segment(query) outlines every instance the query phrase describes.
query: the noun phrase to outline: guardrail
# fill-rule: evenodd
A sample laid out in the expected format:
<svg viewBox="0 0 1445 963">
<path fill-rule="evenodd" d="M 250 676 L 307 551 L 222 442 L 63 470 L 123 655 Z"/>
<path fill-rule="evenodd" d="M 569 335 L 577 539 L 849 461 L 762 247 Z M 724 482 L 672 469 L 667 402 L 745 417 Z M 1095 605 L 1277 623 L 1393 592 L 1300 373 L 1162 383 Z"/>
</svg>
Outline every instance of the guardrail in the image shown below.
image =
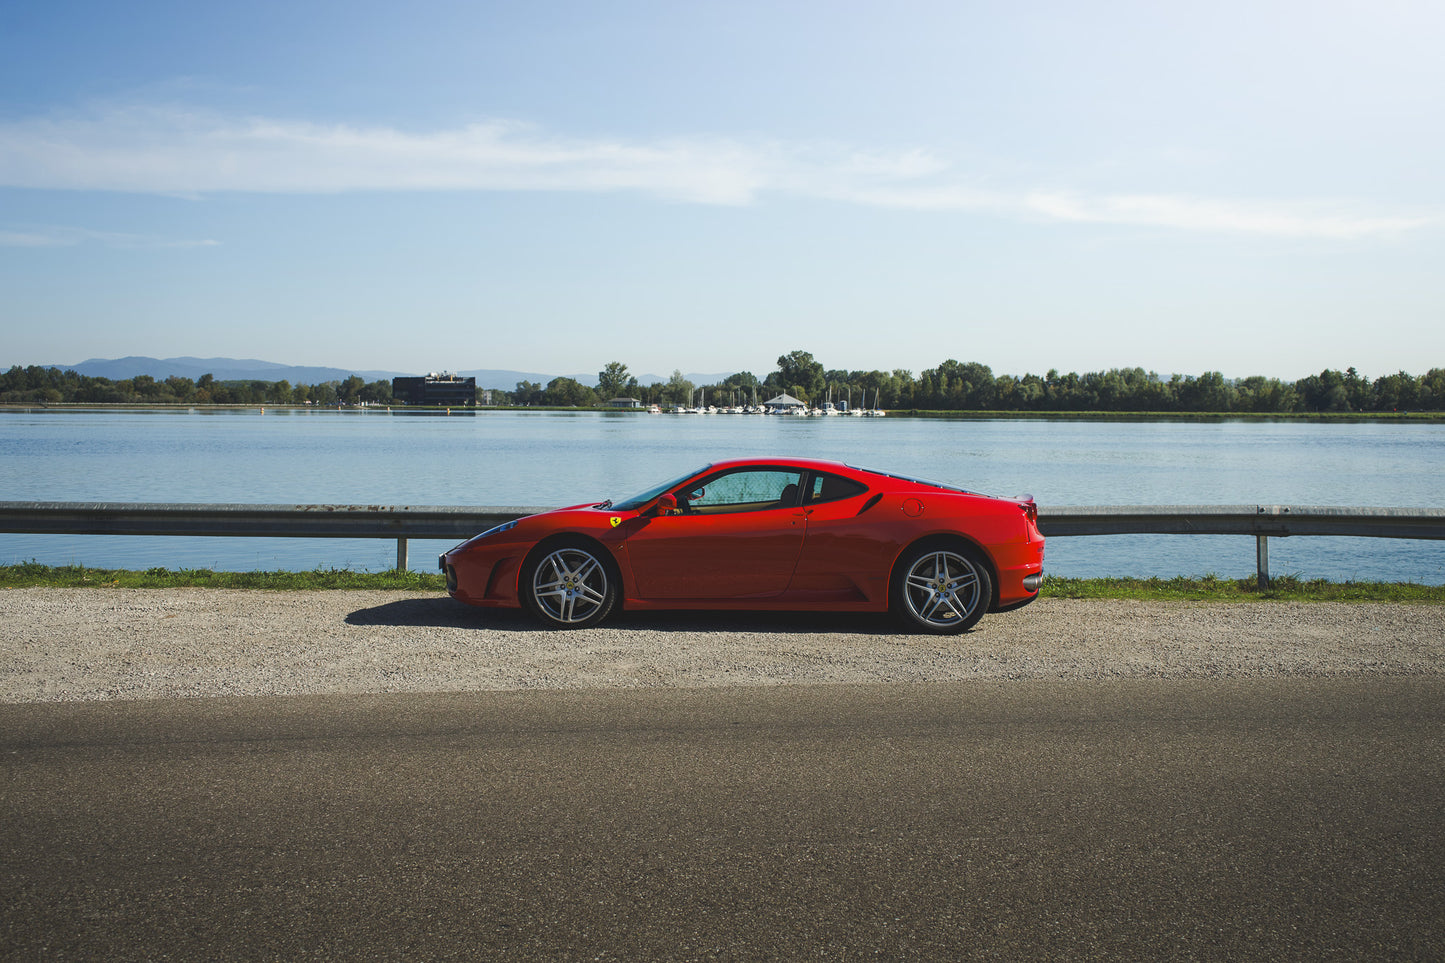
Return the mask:
<svg viewBox="0 0 1445 963">
<path fill-rule="evenodd" d="M 1039 527 L 1045 536 L 1081 536 L 1135 534 L 1212 534 L 1256 536 L 1257 582 L 1262 590 L 1269 585 L 1268 539 L 1272 537 L 1311 536 L 1343 536 L 1424 539 L 1445 539 L 1445 509 L 1260 505 L 1254 506 L 1125 506 L 1039 508 Z"/>
<path fill-rule="evenodd" d="M 407 568 L 407 542 L 411 538 L 463 539 L 513 519 L 549 509 L 538 507 L 415 506 L 395 505 L 304 505 L 75 502 L 0 502 L 0 532 L 35 534 L 361 538 L 397 539 L 397 569 Z"/>
<path fill-rule="evenodd" d="M 58 502 L 0 502 L 0 533 L 49 534 L 375 538 L 397 539 L 397 569 L 406 569 L 409 538 L 463 539 L 509 520 L 548 509 L 540 507 L 198 504 Z M 1268 538 L 1298 536 L 1347 536 L 1445 540 L 1445 509 L 1252 505 L 1248 506 L 1064 506 L 1039 508 L 1039 527 L 1046 537 L 1136 534 L 1196 534 L 1251 535 L 1256 538 L 1257 568 L 1261 588 L 1268 585 Z"/>
</svg>

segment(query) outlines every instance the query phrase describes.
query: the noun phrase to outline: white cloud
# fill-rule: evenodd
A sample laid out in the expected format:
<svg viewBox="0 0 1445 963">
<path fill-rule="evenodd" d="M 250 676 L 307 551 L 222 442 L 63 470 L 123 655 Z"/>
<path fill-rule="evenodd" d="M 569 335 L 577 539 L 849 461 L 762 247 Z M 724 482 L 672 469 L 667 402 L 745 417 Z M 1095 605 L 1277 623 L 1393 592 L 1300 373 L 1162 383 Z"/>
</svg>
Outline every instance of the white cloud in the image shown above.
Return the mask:
<svg viewBox="0 0 1445 963">
<path fill-rule="evenodd" d="M 180 240 L 118 232 L 108 232 L 69 227 L 42 227 L 23 230 L 0 231 L 0 247 L 70 247 L 86 244 L 97 244 L 108 247 L 130 249 L 165 248 L 189 248 L 218 246 L 220 242 L 213 240 Z"/>
<path fill-rule="evenodd" d="M 1287 237 L 1313 237 L 1331 239 L 1349 239 L 1372 235 L 1395 234 L 1427 226 L 1433 218 L 1372 215 L 1350 211 L 1340 205 L 1226 201 L 1182 196 L 1134 195 L 1087 198 L 1069 194 L 1040 192 L 1028 195 L 1024 203 L 1030 211 L 1056 220 L 1172 228 L 1186 231 L 1219 232 Z"/>
<path fill-rule="evenodd" d="M 571 141 L 546 136 L 517 124 L 491 123 L 420 134 L 390 129 L 252 119 L 239 120 L 175 111 L 135 109 L 91 117 L 0 124 L 0 185 L 25 188 L 179 194 L 228 192 L 317 193 L 381 190 L 539 190 L 584 191 L 636 190 L 698 203 L 747 203 L 760 186 L 753 156 L 728 144 L 669 142 L 633 144 L 613 140 Z"/>
<path fill-rule="evenodd" d="M 94 114 L 0 122 L 0 187 L 200 195 L 223 192 L 320 193 L 371 191 L 526 191 L 635 192 L 687 203 L 745 206 L 767 193 L 820 198 L 867 206 L 942 212 L 977 212 L 1078 222 L 1156 227 L 1184 231 L 1331 239 L 1399 233 L 1436 222 L 1435 216 L 1400 216 L 1352 210 L 1338 204 L 1305 205 L 1168 195 L 1084 195 L 1053 191 L 977 189 L 949 161 L 922 150 L 879 152 L 831 146 L 744 142 L 719 138 L 672 138 L 653 141 L 565 138 L 517 123 L 493 122 L 428 132 L 225 116 L 172 109 L 136 108 Z M 14 233 L 0 244 L 47 243 Z"/>
<path fill-rule="evenodd" d="M 0 246 L 7 247 L 49 247 L 64 246 L 68 243 L 51 232 L 37 231 L 20 232 L 16 231 L 0 231 Z"/>
</svg>

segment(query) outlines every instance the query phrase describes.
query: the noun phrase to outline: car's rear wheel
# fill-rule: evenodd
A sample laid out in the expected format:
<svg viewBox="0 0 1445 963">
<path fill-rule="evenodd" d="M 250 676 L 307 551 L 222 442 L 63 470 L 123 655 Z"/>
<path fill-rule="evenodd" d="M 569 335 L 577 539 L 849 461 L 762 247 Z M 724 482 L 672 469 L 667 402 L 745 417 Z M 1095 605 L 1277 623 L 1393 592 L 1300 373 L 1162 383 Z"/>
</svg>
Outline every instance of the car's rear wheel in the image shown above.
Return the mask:
<svg viewBox="0 0 1445 963">
<path fill-rule="evenodd" d="M 978 622 L 990 604 L 992 589 L 990 570 L 973 547 L 956 542 L 924 544 L 908 552 L 897 567 L 894 577 L 893 598 L 895 612 L 912 628 L 935 634 L 956 634 L 966 631 Z"/>
<path fill-rule="evenodd" d="M 519 585 L 521 600 L 528 611 L 547 625 L 562 628 L 583 628 L 597 624 L 607 617 L 615 606 L 618 593 L 617 582 L 603 550 L 593 543 L 580 539 L 570 539 L 547 543 L 533 552 L 523 567 Z"/>
</svg>

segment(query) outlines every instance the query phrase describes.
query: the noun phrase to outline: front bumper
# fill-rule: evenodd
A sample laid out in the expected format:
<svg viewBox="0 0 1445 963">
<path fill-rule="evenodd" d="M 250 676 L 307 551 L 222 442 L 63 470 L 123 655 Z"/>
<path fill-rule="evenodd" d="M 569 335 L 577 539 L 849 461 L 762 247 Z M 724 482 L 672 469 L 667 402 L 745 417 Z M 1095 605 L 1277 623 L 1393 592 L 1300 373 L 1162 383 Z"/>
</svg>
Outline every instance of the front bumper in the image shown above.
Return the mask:
<svg viewBox="0 0 1445 963">
<path fill-rule="evenodd" d="M 459 549 L 442 555 L 439 559 L 439 567 L 445 575 L 448 594 L 453 598 L 470 605 L 485 607 L 520 607 L 520 601 L 517 594 L 517 575 L 521 557 L 513 553 Z"/>
</svg>

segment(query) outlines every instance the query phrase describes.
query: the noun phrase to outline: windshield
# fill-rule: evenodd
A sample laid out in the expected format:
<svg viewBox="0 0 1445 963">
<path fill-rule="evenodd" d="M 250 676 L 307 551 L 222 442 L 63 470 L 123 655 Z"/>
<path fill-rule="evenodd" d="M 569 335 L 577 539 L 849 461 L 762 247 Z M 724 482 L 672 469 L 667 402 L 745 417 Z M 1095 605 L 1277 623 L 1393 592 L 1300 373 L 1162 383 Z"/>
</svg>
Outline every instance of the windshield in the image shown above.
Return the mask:
<svg viewBox="0 0 1445 963">
<path fill-rule="evenodd" d="M 617 502 L 612 505 L 612 509 L 616 511 L 635 511 L 643 507 L 665 492 L 713 466 L 709 464 L 683 474 L 634 496 Z"/>
<path fill-rule="evenodd" d="M 872 474 L 937 488 L 944 490 L 958 492 L 966 494 L 976 494 L 965 489 L 955 486 L 913 477 L 899 473 L 883 471 L 850 464 L 847 467 Z"/>
</svg>

